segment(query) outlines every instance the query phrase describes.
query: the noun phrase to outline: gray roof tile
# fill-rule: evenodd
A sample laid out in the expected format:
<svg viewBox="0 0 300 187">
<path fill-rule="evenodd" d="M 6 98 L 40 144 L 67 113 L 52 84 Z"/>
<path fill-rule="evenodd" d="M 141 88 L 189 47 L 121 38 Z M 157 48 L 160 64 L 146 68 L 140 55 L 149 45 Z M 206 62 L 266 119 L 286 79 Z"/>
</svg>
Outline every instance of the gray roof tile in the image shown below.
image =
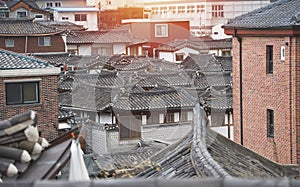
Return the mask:
<svg viewBox="0 0 300 187">
<path fill-rule="evenodd" d="M 247 28 L 251 29 L 258 28 L 264 29 L 267 28 L 289 27 L 294 25 L 299 26 L 300 24 L 300 0 L 279 0 L 264 7 L 253 11 L 243 15 L 237 17 L 230 21 L 225 27 Z"/>
<path fill-rule="evenodd" d="M 12 52 L 0 49 L 0 70 L 17 69 L 30 69 L 45 68 L 49 68 L 54 67 L 45 61 L 37 59 L 19 54 Z"/>
<path fill-rule="evenodd" d="M 54 28 L 53 28 L 40 24 L 32 19 L 24 18 L 12 19 L 14 18 L 3 18 L 5 19 L 0 19 L 0 35 L 6 35 L 10 36 L 10 35 L 14 36 L 18 35 L 22 36 L 31 35 L 51 35 L 56 34 L 61 32 L 62 31 L 58 31 Z"/>
</svg>

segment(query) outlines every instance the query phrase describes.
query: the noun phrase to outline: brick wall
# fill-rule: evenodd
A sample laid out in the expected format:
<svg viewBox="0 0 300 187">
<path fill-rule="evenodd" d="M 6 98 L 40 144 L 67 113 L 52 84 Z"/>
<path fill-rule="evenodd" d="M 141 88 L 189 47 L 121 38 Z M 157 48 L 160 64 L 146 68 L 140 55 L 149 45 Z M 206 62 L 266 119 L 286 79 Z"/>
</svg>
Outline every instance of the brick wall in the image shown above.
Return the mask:
<svg viewBox="0 0 300 187">
<path fill-rule="evenodd" d="M 10 117 L 28 110 L 32 110 L 37 111 L 38 119 L 38 126 L 41 131 L 41 136 L 46 138 L 47 140 L 51 140 L 57 137 L 58 117 L 58 99 L 57 88 L 58 90 L 57 76 L 43 76 L 41 77 L 22 77 L 4 78 L 0 78 L 0 120 L 6 119 Z M 41 78 L 41 81 L 39 83 L 40 99 L 40 103 L 36 104 L 16 105 L 6 105 L 6 101 L 5 86 L 4 80 L 21 79 L 35 79 L 37 78 Z"/>
<path fill-rule="evenodd" d="M 299 65 L 295 66 L 297 60 L 295 57 L 299 55 L 295 46 L 297 39 L 293 38 L 291 42 L 288 37 L 242 37 L 242 49 L 243 79 L 242 86 L 243 90 L 242 94 L 243 102 L 243 142 L 245 146 L 261 154 L 274 161 L 282 163 L 296 163 L 296 130 L 299 123 L 299 102 L 297 98 L 299 91 L 299 72 Z M 240 143 L 241 134 L 240 123 L 240 101 L 239 92 L 240 88 L 239 73 L 239 43 L 237 38 L 233 38 L 233 96 L 234 130 L 234 140 Z M 266 74 L 266 45 L 273 45 L 274 61 L 274 67 L 273 74 Z M 274 138 L 267 137 L 267 109 L 274 109 Z M 280 47 L 285 45 L 285 60 L 280 60 Z M 291 50 L 291 59 L 295 59 L 290 61 L 289 51 Z"/>
<path fill-rule="evenodd" d="M 38 37 L 28 37 L 27 40 L 27 45 L 28 43 L 27 49 L 27 53 L 31 53 L 46 52 L 65 52 L 65 45 L 63 40 L 60 34 L 56 34 L 51 36 L 51 46 L 39 46 L 38 43 Z M 17 36 L 18 37 L 0 37 L 0 48 L 20 53 L 25 53 L 26 38 Z M 14 47 L 5 47 L 5 39 L 13 39 L 14 41 Z"/>
</svg>

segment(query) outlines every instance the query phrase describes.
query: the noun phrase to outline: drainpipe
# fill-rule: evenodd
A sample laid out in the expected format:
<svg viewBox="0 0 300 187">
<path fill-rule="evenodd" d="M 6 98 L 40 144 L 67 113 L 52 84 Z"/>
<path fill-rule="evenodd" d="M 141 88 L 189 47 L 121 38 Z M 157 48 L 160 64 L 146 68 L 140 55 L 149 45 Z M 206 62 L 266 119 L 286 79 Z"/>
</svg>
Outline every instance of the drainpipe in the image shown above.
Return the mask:
<svg viewBox="0 0 300 187">
<path fill-rule="evenodd" d="M 235 36 L 238 40 L 239 44 L 239 70 L 240 68 L 239 74 L 240 90 L 239 88 L 240 104 L 240 144 L 243 145 L 243 100 L 242 93 L 243 87 L 242 83 L 243 79 L 242 74 L 243 69 L 242 62 L 242 39 L 241 37 L 237 35 L 237 31 L 238 30 L 234 29 L 234 38 Z"/>
<path fill-rule="evenodd" d="M 28 43 L 28 36 L 25 36 L 25 46 L 24 53 L 27 53 Z"/>
<path fill-rule="evenodd" d="M 289 74 L 290 72 L 289 81 L 289 87 L 290 93 L 289 91 L 290 103 L 290 146 L 291 164 L 292 164 L 294 159 L 293 158 L 293 124 L 293 116 L 292 118 L 293 113 L 292 100 L 293 99 L 292 96 L 293 95 L 292 92 L 293 92 L 292 87 L 292 69 L 292 44 L 291 46 L 292 40 L 290 36 L 289 38 L 289 42 L 285 44 L 289 49 Z"/>
</svg>

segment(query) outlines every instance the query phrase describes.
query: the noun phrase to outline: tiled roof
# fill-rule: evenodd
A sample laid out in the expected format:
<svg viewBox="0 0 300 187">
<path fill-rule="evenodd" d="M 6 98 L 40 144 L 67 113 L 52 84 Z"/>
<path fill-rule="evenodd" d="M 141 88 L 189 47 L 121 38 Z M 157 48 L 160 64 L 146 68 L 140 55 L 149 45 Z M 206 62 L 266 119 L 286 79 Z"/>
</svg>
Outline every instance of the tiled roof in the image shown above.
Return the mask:
<svg viewBox="0 0 300 187">
<path fill-rule="evenodd" d="M 33 56 L 46 61 L 52 65 L 54 66 L 58 66 L 64 64 L 68 64 L 68 62 L 72 62 L 76 60 L 77 60 L 78 56 L 69 54 L 70 53 L 66 53 L 48 54 L 47 53 L 43 54 L 33 53 L 29 55 L 32 56 Z"/>
<path fill-rule="evenodd" d="M 12 52 L 0 49 L 0 70 L 17 69 L 30 69 L 45 68 L 49 68 L 54 67 L 45 61 L 44 61 L 30 57 L 19 54 Z"/>
<path fill-rule="evenodd" d="M 57 31 L 55 28 L 47 27 L 32 20 L 34 19 L 22 18 L 15 19 L 9 18 L 2 18 L 4 19 L 0 19 L 0 35 L 11 36 L 26 36 L 45 35 L 52 35 L 56 34 L 61 33 L 61 31 Z"/>
<path fill-rule="evenodd" d="M 111 30 L 110 31 L 105 33 L 94 42 L 95 44 L 99 44 L 118 43 L 122 43 L 135 44 L 144 43 L 147 41 L 144 39 L 138 38 L 131 33 L 129 27 L 127 26 L 122 26 L 122 27 Z"/>
<path fill-rule="evenodd" d="M 174 40 L 168 43 L 160 45 L 157 49 L 157 50 L 166 51 L 176 51 L 178 50 L 186 47 L 189 48 L 199 51 L 203 50 L 216 49 L 231 49 L 232 47 L 232 43 L 231 39 L 215 40 L 201 40 L 201 38 L 197 39 L 193 39 L 187 40 L 188 39 L 182 40 Z"/>
<path fill-rule="evenodd" d="M 106 33 L 107 32 L 99 31 L 73 31 L 67 35 L 67 44 L 71 44 L 86 43 L 93 43 Z"/>
<path fill-rule="evenodd" d="M 274 28 L 283 27 L 300 26 L 300 0 L 279 0 L 266 6 L 255 10 L 246 14 L 239 16 L 230 21 L 224 28 L 229 28 L 233 27 L 238 28 L 247 28 L 251 29 L 260 28 L 264 29 L 265 28 Z"/>
<path fill-rule="evenodd" d="M 22 1 L 23 2 L 28 5 L 32 8 L 40 10 L 43 10 L 41 9 L 40 8 L 35 1 L 29 0 L 22 0 Z M 18 3 L 21 2 L 21 1 L 17 0 L 11 0 L 13 1 L 8 1 L 6 2 L 9 8 L 13 7 L 14 6 Z"/>
<path fill-rule="evenodd" d="M 209 54 L 189 54 L 189 56 L 183 60 L 181 64 L 182 64 L 183 68 L 188 70 L 192 70 L 204 72 L 221 72 L 225 69 L 224 68 L 228 69 L 228 64 L 232 63 L 230 62 L 231 58 L 219 57 Z M 226 65 L 225 63 L 226 61 Z"/>
<path fill-rule="evenodd" d="M 73 112 L 70 110 L 65 109 L 61 108 L 59 108 L 58 115 L 58 119 L 61 120 L 69 119 L 75 116 L 74 112 Z"/>
<path fill-rule="evenodd" d="M 51 146 L 45 139 L 39 136 L 37 125 L 37 114 L 33 111 L 29 111 L 13 116 L 8 119 L 0 121 L 0 163 L 1 167 L 0 171 L 2 180 L 14 180 L 18 179 L 37 180 L 48 179 L 58 172 L 60 167 L 69 156 L 69 152 L 65 150 L 69 149 L 69 142 L 67 141 L 61 144 Z"/>
<path fill-rule="evenodd" d="M 82 31 L 86 30 L 83 25 L 78 25 L 74 23 L 67 21 L 54 21 L 42 20 L 38 20 L 38 23 L 55 28 L 58 30 L 65 31 Z"/>
<path fill-rule="evenodd" d="M 115 109 L 131 111 L 146 110 L 161 109 L 174 108 L 191 108 L 194 106 L 197 99 L 182 89 L 177 90 L 171 89 L 167 90 L 162 90 L 164 91 L 159 90 L 138 92 L 139 93 L 130 93 L 124 94 L 119 96 L 117 100 L 114 102 L 113 107 Z"/>
<path fill-rule="evenodd" d="M 203 109 L 197 109 L 198 105 L 194 111 L 194 132 L 190 133 L 182 139 L 166 148 L 161 151 L 149 159 L 150 163 L 154 163 L 154 166 L 139 173 L 135 178 L 168 178 L 177 179 L 201 177 L 205 177 L 228 178 L 232 177 L 249 178 L 255 178 L 288 177 L 293 178 L 294 175 L 297 175 L 296 166 L 291 166 L 279 165 L 224 137 L 207 128 Z"/>
</svg>

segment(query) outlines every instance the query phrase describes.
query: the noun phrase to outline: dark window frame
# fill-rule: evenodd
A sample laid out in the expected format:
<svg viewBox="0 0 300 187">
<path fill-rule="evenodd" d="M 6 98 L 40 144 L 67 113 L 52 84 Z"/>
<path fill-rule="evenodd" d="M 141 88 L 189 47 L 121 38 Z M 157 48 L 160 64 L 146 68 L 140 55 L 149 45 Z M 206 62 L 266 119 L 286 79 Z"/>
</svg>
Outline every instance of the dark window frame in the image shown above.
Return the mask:
<svg viewBox="0 0 300 187">
<path fill-rule="evenodd" d="M 268 109 L 267 110 L 267 136 L 271 138 L 274 138 L 274 110 Z"/>
<path fill-rule="evenodd" d="M 274 70 L 273 64 L 274 58 L 273 60 L 274 56 L 273 45 L 267 45 L 266 48 L 266 70 L 267 74 L 273 74 L 273 68 Z"/>
<path fill-rule="evenodd" d="M 74 20 L 77 21 L 87 21 L 87 14 L 75 14 L 74 16 Z"/>
<path fill-rule="evenodd" d="M 20 105 L 33 104 L 40 103 L 40 89 L 39 82 L 34 81 L 32 82 L 19 82 L 5 83 L 6 102 L 6 105 Z M 29 101 L 25 101 L 25 94 L 26 94 L 24 90 L 27 88 L 25 88 L 26 84 L 31 84 L 34 83 L 35 85 L 35 90 L 31 90 L 34 91 L 36 95 L 35 96 L 35 100 Z M 10 89 L 9 86 L 14 86 L 12 85 L 19 86 L 20 90 L 20 93 L 18 93 L 19 101 L 8 101 L 9 99 L 8 95 L 11 95 L 14 90 L 8 90 Z"/>
<path fill-rule="evenodd" d="M 48 37 L 38 37 L 38 46 L 45 47 L 47 47 L 51 46 L 51 37 L 47 36 Z M 46 42 L 46 39 L 49 39 L 49 43 Z"/>
</svg>

